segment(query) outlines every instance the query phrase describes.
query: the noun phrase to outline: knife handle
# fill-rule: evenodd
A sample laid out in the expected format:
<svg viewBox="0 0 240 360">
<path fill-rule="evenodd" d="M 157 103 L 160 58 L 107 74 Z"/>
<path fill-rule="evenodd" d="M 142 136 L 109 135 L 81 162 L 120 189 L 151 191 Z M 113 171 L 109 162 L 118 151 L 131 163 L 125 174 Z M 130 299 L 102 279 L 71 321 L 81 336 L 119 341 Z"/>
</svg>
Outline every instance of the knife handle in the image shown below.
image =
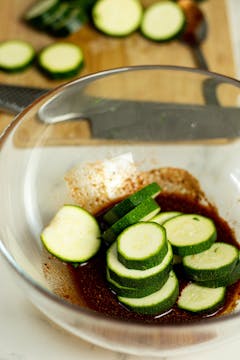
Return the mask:
<svg viewBox="0 0 240 360">
<path fill-rule="evenodd" d="M 21 86 L 0 84 L 0 110 L 11 113 L 15 115 L 19 113 L 30 104 L 39 97 L 49 91 L 48 89 L 41 89 L 33 87 L 25 87 Z"/>
</svg>

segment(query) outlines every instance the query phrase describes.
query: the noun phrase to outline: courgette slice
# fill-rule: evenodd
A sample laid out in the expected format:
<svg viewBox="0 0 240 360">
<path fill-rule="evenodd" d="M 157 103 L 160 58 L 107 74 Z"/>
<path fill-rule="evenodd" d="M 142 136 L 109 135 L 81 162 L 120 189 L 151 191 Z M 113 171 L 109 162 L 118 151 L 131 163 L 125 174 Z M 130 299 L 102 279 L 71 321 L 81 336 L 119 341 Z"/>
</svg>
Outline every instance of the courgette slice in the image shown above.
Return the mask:
<svg viewBox="0 0 240 360">
<path fill-rule="evenodd" d="M 192 279 L 196 281 L 203 281 L 214 280 L 226 276 L 232 272 L 238 261 L 239 257 L 239 253 L 238 249 L 234 246 L 226 243 L 216 242 L 209 249 L 197 254 L 193 255 L 185 256 L 183 259 L 183 265 L 185 273 Z"/>
<path fill-rule="evenodd" d="M 106 245 L 110 245 L 125 228 L 136 223 L 140 221 L 147 221 L 149 220 L 157 214 L 160 210 L 159 206 L 152 198 L 148 198 L 140 204 L 130 211 L 116 222 L 109 228 L 103 233 L 103 238 L 106 244 Z"/>
<path fill-rule="evenodd" d="M 177 255 L 184 256 L 198 253 L 203 251 L 209 248 L 215 242 L 217 235 L 216 228 L 214 222 L 210 219 L 206 217 L 200 215 L 194 214 L 184 214 L 173 218 L 165 222 L 163 226 L 165 227 L 167 233 L 167 237 L 173 248 L 173 252 Z"/>
<path fill-rule="evenodd" d="M 179 292 L 179 287 L 178 280 L 173 271 L 171 271 L 169 275 L 168 279 L 165 283 L 160 289 L 153 293 L 147 296 L 140 298 L 130 298 L 126 297 L 118 296 L 118 300 L 128 308 L 133 311 L 141 314 L 150 315 L 156 315 L 168 311 L 175 303 L 177 299 Z"/>
<path fill-rule="evenodd" d="M 162 225 L 167 221 L 177 216 L 182 214 L 181 212 L 173 211 L 169 211 L 167 212 L 162 212 L 154 217 L 154 218 L 150 221 L 155 222 L 159 224 Z"/>
<path fill-rule="evenodd" d="M 29 23 L 34 26 L 40 28 L 42 27 L 46 18 L 54 13 L 58 8 L 61 2 L 61 0 L 40 0 L 36 2 L 27 10 L 27 11 L 24 15 L 24 19 Z"/>
<path fill-rule="evenodd" d="M 0 70 L 8 72 L 19 72 L 24 70 L 32 64 L 35 58 L 35 51 L 32 45 L 25 41 L 17 40 L 11 40 L 0 43 Z"/>
<path fill-rule="evenodd" d="M 130 34 L 136 30 L 139 26 L 141 22 L 143 10 L 141 4 L 139 0 L 100 0 L 93 6 L 92 15 L 93 23 L 97 29 L 106 34 L 111 36 L 120 37 L 126 36 Z"/>
<path fill-rule="evenodd" d="M 146 296 L 151 294 L 160 289 L 160 288 L 165 284 L 161 282 L 159 283 L 149 283 L 147 286 L 134 288 L 126 287 L 122 286 L 112 279 L 110 275 L 108 269 L 106 277 L 110 288 L 117 296 L 120 296 L 134 298 L 138 298 Z M 167 281 L 168 277 L 168 275 L 166 275 L 165 281 Z"/>
<path fill-rule="evenodd" d="M 146 8 L 145 12 L 144 12 L 140 28 L 143 35 L 148 38 L 152 40 L 161 42 L 171 40 L 175 38 L 180 35 L 183 31 L 185 27 L 186 22 L 186 18 L 184 13 L 180 6 L 175 2 L 165 0 L 167 1 L 158 1 Z"/>
<path fill-rule="evenodd" d="M 226 276 L 217 278 L 213 280 L 211 280 L 203 281 L 199 282 L 199 285 L 207 287 L 215 288 L 218 287 L 224 287 L 229 286 L 235 283 L 240 280 L 240 257 L 237 263 L 232 272 L 228 273 Z"/>
<path fill-rule="evenodd" d="M 40 69 L 49 77 L 53 79 L 66 79 L 77 75 L 80 70 L 83 66 L 84 60 L 83 53 L 80 47 L 74 44 L 70 43 L 59 42 L 50 45 L 44 48 L 40 53 L 38 57 L 38 64 Z"/>
<path fill-rule="evenodd" d="M 104 214 L 103 219 L 110 225 L 112 225 L 126 214 L 135 207 L 148 198 L 155 198 L 161 191 L 161 190 L 160 186 L 156 183 L 151 183 L 130 196 L 114 206 Z"/>
<path fill-rule="evenodd" d="M 89 213 L 81 207 L 74 205 L 64 205 L 56 214 L 48 226 L 43 231 L 41 234 L 41 239 L 43 244 L 49 252 L 58 258 L 64 261 L 74 263 L 85 262 L 96 254 L 100 247 L 100 228 L 95 218 Z"/>
<path fill-rule="evenodd" d="M 177 302 L 178 307 L 184 310 L 195 313 L 206 313 L 211 312 L 216 310 L 224 304 L 226 291 L 226 287 L 210 288 L 202 286 L 192 283 L 190 283 L 184 288 L 180 294 L 179 298 Z"/>
<path fill-rule="evenodd" d="M 107 253 L 107 266 L 111 279 L 121 285 L 125 287 L 136 288 L 147 286 L 150 284 L 158 284 L 159 288 L 165 281 L 172 267 L 172 262 L 173 256 L 171 246 L 172 245 L 168 244 L 168 251 L 166 255 L 160 264 L 156 266 L 149 269 L 143 270 L 128 269 L 118 260 L 117 249 L 117 245 L 115 241 L 108 250 Z"/>
<path fill-rule="evenodd" d="M 140 222 L 127 228 L 118 236 L 117 241 L 118 260 L 126 267 L 130 269 L 134 269 L 143 270 L 148 269 L 157 265 L 162 261 L 168 251 L 168 247 L 166 237 L 166 232 L 164 228 L 158 224 L 151 222 Z"/>
</svg>

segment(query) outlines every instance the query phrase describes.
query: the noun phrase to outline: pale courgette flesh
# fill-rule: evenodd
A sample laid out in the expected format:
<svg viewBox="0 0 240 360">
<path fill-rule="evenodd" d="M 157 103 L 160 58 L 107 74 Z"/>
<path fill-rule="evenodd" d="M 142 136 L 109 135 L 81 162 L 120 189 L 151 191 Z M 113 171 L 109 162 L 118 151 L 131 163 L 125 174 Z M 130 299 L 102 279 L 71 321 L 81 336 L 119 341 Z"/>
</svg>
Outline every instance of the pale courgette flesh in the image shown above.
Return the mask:
<svg viewBox="0 0 240 360">
<path fill-rule="evenodd" d="M 92 11 L 92 15 L 93 23 L 97 29 L 107 35 L 117 37 L 121 37 L 126 36 L 137 30 L 140 25 L 142 17 L 143 10 L 141 4 L 139 0 L 98 0 L 94 6 Z"/>
<path fill-rule="evenodd" d="M 40 69 L 49 77 L 55 79 L 66 79 L 73 76 L 77 75 L 80 70 L 83 66 L 84 60 L 82 49 L 78 46 L 74 44 L 65 42 L 57 42 L 46 47 L 41 51 L 38 57 L 38 64 Z"/>
<path fill-rule="evenodd" d="M 162 225 L 167 221 L 173 218 L 182 214 L 181 212 L 173 211 L 169 211 L 167 212 L 162 212 L 154 217 L 154 218 L 150 221 L 155 222 L 159 224 Z"/>
<path fill-rule="evenodd" d="M 100 247 L 101 242 L 100 237 L 100 228 L 95 218 L 89 213 L 81 207 L 74 205 L 64 205 L 56 214 L 48 226 L 42 231 L 41 236 L 42 243 L 51 254 L 64 261 L 74 263 L 79 263 L 86 262 L 96 254 Z"/>
<path fill-rule="evenodd" d="M 172 1 L 164 0 L 166 1 L 158 1 L 147 7 L 143 15 L 140 29 L 143 35 L 151 40 L 160 42 L 167 41 L 171 40 L 179 36 L 183 31 L 185 27 L 186 22 L 186 18 L 184 13 L 180 6 L 176 3 Z"/>
<path fill-rule="evenodd" d="M 165 229 L 158 224 L 151 222 L 140 222 L 128 227 L 118 236 L 117 241 L 118 260 L 126 267 L 130 269 L 135 269 L 142 270 L 151 268 L 159 264 L 163 259 L 168 251 L 168 247 L 166 237 L 166 233 Z"/>
<path fill-rule="evenodd" d="M 215 241 L 217 237 L 217 231 L 214 222 L 209 218 L 196 214 L 184 214 L 175 217 L 165 222 L 163 226 L 165 227 L 167 233 L 167 237 L 173 248 L 173 252 L 177 255 L 184 256 L 195 254 L 203 251 L 211 247 L 211 246 Z"/>
<path fill-rule="evenodd" d="M 19 72 L 24 70 L 30 66 L 33 62 L 35 58 L 35 51 L 32 45 L 25 41 L 19 40 L 11 40 L 0 43 L 0 70 L 7 72 Z"/>
<path fill-rule="evenodd" d="M 238 249 L 234 246 L 229 244 L 220 242 L 215 242 L 209 249 L 197 254 L 187 256 L 183 257 L 183 264 L 184 270 L 190 279 L 197 281 L 203 281 L 214 280 L 223 277 L 228 276 L 232 272 L 236 265 L 238 261 L 239 257 L 239 253 Z"/>
<path fill-rule="evenodd" d="M 217 309 L 222 306 L 225 300 L 226 289 L 225 287 L 211 288 L 201 286 L 193 283 L 189 283 L 181 292 L 179 298 L 177 302 L 178 307 L 184 310 L 194 313 L 204 313 L 211 312 Z"/>
</svg>

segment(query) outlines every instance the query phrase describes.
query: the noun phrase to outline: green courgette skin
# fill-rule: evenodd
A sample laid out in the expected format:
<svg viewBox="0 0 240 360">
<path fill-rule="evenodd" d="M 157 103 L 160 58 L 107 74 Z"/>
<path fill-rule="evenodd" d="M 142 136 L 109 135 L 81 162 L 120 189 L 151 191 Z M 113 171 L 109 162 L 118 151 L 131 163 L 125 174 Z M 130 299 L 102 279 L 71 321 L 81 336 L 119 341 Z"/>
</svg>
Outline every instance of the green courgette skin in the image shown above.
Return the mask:
<svg viewBox="0 0 240 360">
<path fill-rule="evenodd" d="M 154 198 L 159 194 L 161 190 L 160 186 L 156 183 L 151 183 L 122 201 L 114 206 L 108 211 L 104 214 L 103 219 L 110 225 L 112 225 L 131 210 L 138 205 L 143 201 L 150 197 L 154 197 Z"/>
<path fill-rule="evenodd" d="M 138 278 L 134 277 L 128 277 L 118 273 L 112 269 L 110 265 L 109 266 L 108 255 L 107 253 L 107 263 L 109 274 L 111 279 L 116 282 L 120 285 L 126 287 L 134 288 L 145 287 L 149 286 L 150 283 L 153 286 L 165 283 L 165 280 L 172 268 L 173 257 L 172 250 L 170 244 L 168 246 L 168 252 L 166 256 L 168 256 L 168 260 L 166 264 L 165 263 L 165 267 L 158 272 L 154 274 L 149 275 L 145 277 Z M 110 251 L 111 247 L 110 249 L 107 251 Z M 115 244 L 111 245 L 114 246 Z"/>
<path fill-rule="evenodd" d="M 175 285 L 168 297 L 162 301 L 158 302 L 154 304 L 150 304 L 145 306 L 141 306 L 133 305 L 128 303 L 127 298 L 118 297 L 119 301 L 124 304 L 124 306 L 137 313 L 147 315 L 154 315 L 163 313 L 171 309 L 177 300 L 179 293 L 179 285 L 178 280 L 175 275 L 173 271 L 172 271 L 168 277 L 169 279 L 169 276 L 173 277 L 175 281 Z"/>
<path fill-rule="evenodd" d="M 55 80 L 62 80 L 66 79 L 66 80 L 76 76 L 79 72 L 84 66 L 84 62 L 82 60 L 82 63 L 77 67 L 71 71 L 65 72 L 54 72 L 50 71 L 47 69 L 42 67 L 38 60 L 37 65 L 37 66 L 42 73 L 47 77 L 50 79 Z"/>
<path fill-rule="evenodd" d="M 75 16 L 74 14 L 70 12 L 65 18 L 49 27 L 49 28 L 48 32 L 52 35 L 56 37 L 66 37 L 73 33 L 78 31 L 88 20 L 86 14 L 83 10 L 79 9 L 79 10 L 75 12 Z"/>
<path fill-rule="evenodd" d="M 0 71 L 2 71 L 6 73 L 13 74 L 22 72 L 26 70 L 34 64 L 36 56 L 34 55 L 31 60 L 27 63 L 21 66 L 16 67 L 12 68 L 4 67 L 0 65 Z"/>
<path fill-rule="evenodd" d="M 119 234 L 126 228 L 129 226 L 134 224 L 142 220 L 142 218 L 146 216 L 147 216 L 147 212 L 144 216 L 141 215 L 147 211 L 148 211 L 148 213 L 156 211 L 156 212 L 160 210 L 159 206 L 152 198 L 148 198 L 136 207 L 130 211 L 116 222 L 109 228 L 104 232 L 102 237 L 104 241 L 107 246 L 114 242 Z"/>
<path fill-rule="evenodd" d="M 112 279 L 110 275 L 108 269 L 107 272 L 107 279 L 110 289 L 118 296 L 133 298 L 139 298 L 150 295 L 151 294 L 158 290 L 164 285 L 168 278 L 168 274 L 166 273 L 162 278 L 160 282 L 158 282 L 150 283 L 143 287 L 137 287 L 133 288 L 127 287 L 122 286 Z"/>
<path fill-rule="evenodd" d="M 151 41 L 154 43 L 166 43 L 175 40 L 180 39 L 182 35 L 183 35 L 186 28 L 187 23 L 185 21 L 182 27 L 178 32 L 171 36 L 167 37 L 168 38 L 156 39 L 152 38 L 145 33 L 144 32 L 140 27 L 140 32 L 142 36 Z"/>
<path fill-rule="evenodd" d="M 53 6 L 43 13 L 31 19 L 27 18 L 27 16 L 28 10 L 26 13 L 23 18 L 27 23 L 35 28 L 39 29 L 43 29 L 44 27 L 45 20 L 53 14 L 58 9 L 60 5 L 62 0 L 56 0 L 56 2 Z"/>
<path fill-rule="evenodd" d="M 238 281 L 240 280 L 240 260 L 238 260 L 238 261 L 232 272 L 228 273 L 226 276 L 213 279 L 214 280 L 199 281 L 198 284 L 207 287 L 215 288 L 218 287 L 226 287 L 232 285 Z"/>
<path fill-rule="evenodd" d="M 58 0 L 49 10 L 32 19 L 28 19 L 25 14 L 24 20 L 29 24 L 35 28 L 42 31 L 46 32 L 50 35 L 56 37 L 66 37 L 75 32 L 79 30 L 83 25 L 89 21 L 92 6 L 95 4 L 96 0 Z M 76 15 L 72 14 L 76 13 Z"/>
<path fill-rule="evenodd" d="M 228 276 L 232 273 L 237 264 L 238 260 L 238 257 L 230 263 L 224 265 L 220 267 L 213 269 L 208 268 L 198 269 L 188 266 L 186 262 L 186 258 L 187 257 L 183 258 L 183 265 L 184 271 L 188 278 L 193 280 L 197 282 L 207 281 L 211 281 Z"/>
<path fill-rule="evenodd" d="M 202 314 L 202 315 L 211 313 L 217 310 L 223 306 L 225 302 L 226 292 L 226 288 L 223 287 L 222 289 L 222 293 L 220 298 L 216 300 L 210 305 L 209 305 L 203 309 L 204 308 L 196 308 L 194 309 L 190 302 L 190 301 L 186 304 L 185 305 L 181 304 L 180 299 L 181 301 L 181 292 L 178 299 L 177 304 L 179 308 L 188 312 L 193 313 Z M 198 284 L 196 285 L 200 285 L 200 286 L 202 285 Z"/>
</svg>

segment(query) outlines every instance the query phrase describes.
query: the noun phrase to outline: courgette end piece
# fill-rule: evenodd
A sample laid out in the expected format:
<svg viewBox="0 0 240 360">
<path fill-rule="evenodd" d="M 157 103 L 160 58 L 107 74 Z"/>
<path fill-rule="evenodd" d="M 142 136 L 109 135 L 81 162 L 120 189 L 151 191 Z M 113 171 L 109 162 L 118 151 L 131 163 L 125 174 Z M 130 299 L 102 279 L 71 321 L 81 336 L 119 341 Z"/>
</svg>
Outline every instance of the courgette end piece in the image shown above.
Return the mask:
<svg viewBox="0 0 240 360">
<path fill-rule="evenodd" d="M 106 36 L 115 37 L 120 38 L 128 36 L 137 30 L 140 26 L 142 18 L 143 13 L 143 9 L 141 4 L 139 0 L 98 0 L 93 7 L 92 12 L 92 22 L 95 27 L 98 31 Z"/>
<path fill-rule="evenodd" d="M 174 272 L 171 271 L 166 282 L 160 289 L 153 293 L 147 296 L 140 298 L 130 298 L 118 296 L 118 300 L 125 306 L 131 310 L 137 313 L 145 315 L 157 315 L 169 311 L 175 303 L 178 297 L 179 293 L 179 285 L 178 280 Z"/>
<path fill-rule="evenodd" d="M 61 19 L 50 26 L 49 27 L 48 31 L 52 36 L 57 37 L 66 37 L 80 30 L 84 24 L 86 24 L 88 20 L 87 16 L 81 8 L 73 8 L 72 11 Z"/>
<path fill-rule="evenodd" d="M 213 312 L 217 310 L 224 305 L 226 292 L 226 287 L 211 288 L 205 287 L 194 283 L 190 283 L 181 292 L 177 302 L 178 307 L 183 310 L 194 313 L 198 313 L 205 314 Z"/>
<path fill-rule="evenodd" d="M 74 264 L 75 263 L 83 263 L 95 256 L 99 249 L 101 244 L 100 237 L 100 229 L 96 219 L 87 211 L 79 206 L 75 205 L 63 205 L 58 211 L 53 218 L 48 226 L 44 228 L 40 236 L 42 243 L 49 253 L 50 253 L 60 260 Z"/>
<path fill-rule="evenodd" d="M 24 14 L 23 17 L 23 21 L 27 22 L 30 25 L 38 29 L 42 29 L 44 25 L 44 21 L 45 17 L 49 16 L 55 12 L 58 8 L 61 2 L 61 0 L 42 0 L 34 3 L 27 10 Z"/>
<path fill-rule="evenodd" d="M 24 71 L 32 65 L 35 59 L 36 55 L 35 51 L 32 45 L 26 41 L 20 40 L 9 40 L 0 43 L 0 70 L 9 73 L 15 73 Z"/>
<path fill-rule="evenodd" d="M 74 44 L 66 42 L 57 42 L 46 47 L 42 50 L 38 56 L 37 63 L 39 68 L 48 78 L 53 79 L 67 79 L 76 76 L 83 67 L 84 65 L 84 58 L 82 50 L 80 47 Z"/>
</svg>

